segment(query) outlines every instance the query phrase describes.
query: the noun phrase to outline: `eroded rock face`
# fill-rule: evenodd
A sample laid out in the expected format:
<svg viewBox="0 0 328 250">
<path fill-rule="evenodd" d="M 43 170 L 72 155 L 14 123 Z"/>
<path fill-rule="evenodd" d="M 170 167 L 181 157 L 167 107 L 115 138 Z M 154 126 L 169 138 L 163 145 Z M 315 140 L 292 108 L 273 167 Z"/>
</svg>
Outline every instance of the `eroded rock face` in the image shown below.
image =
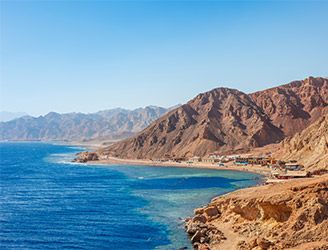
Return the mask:
<svg viewBox="0 0 328 250">
<path fill-rule="evenodd" d="M 224 241 L 225 237 L 218 229 L 228 225 L 233 232 L 237 235 L 233 240 L 238 240 L 238 244 L 230 250 L 239 249 L 285 249 L 289 248 L 298 249 L 328 249 L 328 174 L 323 176 L 311 179 L 295 180 L 268 186 L 264 186 L 251 188 L 234 192 L 226 196 L 213 199 L 209 205 L 200 209 L 195 210 L 197 217 L 202 216 L 206 217 L 206 222 L 195 222 L 191 218 L 186 224 L 186 228 L 193 228 L 188 233 L 191 237 L 198 231 L 202 232 L 201 237 L 195 237 L 193 244 L 197 250 L 199 245 L 203 245 L 212 249 L 220 249 L 220 245 Z M 215 217 L 210 216 L 206 211 L 213 211 L 214 207 L 219 212 L 219 216 Z M 200 238 L 205 236 L 206 241 L 201 242 Z"/>
<path fill-rule="evenodd" d="M 76 162 L 83 163 L 90 161 L 95 161 L 99 160 L 99 157 L 97 153 L 95 152 L 80 152 L 82 153 L 78 153 L 76 158 L 72 161 Z"/>
</svg>

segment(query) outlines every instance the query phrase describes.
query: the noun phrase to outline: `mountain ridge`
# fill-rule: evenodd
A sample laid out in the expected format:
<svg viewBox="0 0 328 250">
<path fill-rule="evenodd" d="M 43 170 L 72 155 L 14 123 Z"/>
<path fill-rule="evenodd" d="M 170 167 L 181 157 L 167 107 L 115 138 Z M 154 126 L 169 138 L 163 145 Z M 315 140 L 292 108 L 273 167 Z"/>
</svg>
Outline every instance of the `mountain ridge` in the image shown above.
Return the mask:
<svg viewBox="0 0 328 250">
<path fill-rule="evenodd" d="M 50 112 L 43 116 L 34 117 L 30 116 L 26 116 L 10 121 L 0 123 L 0 139 L 3 140 L 86 140 L 98 138 L 115 139 L 125 138 L 141 130 L 153 121 L 168 111 L 168 109 L 154 106 L 146 106 L 148 107 L 131 110 L 119 108 L 115 109 L 99 111 L 95 113 L 87 113 L 89 114 L 74 112 L 61 114 L 56 112 Z"/>
<path fill-rule="evenodd" d="M 196 156 L 205 156 L 215 152 L 226 154 L 247 151 L 253 148 L 275 143 L 304 129 L 319 118 L 323 114 L 327 113 L 328 101 L 328 80 L 321 77 L 309 77 L 304 80 L 296 81 L 276 87 L 248 94 L 235 89 L 223 88 L 216 88 L 198 95 L 180 107 L 169 112 L 159 119 L 155 121 L 142 131 L 132 137 L 116 143 L 98 151 L 99 154 L 122 158 L 150 159 L 159 158 L 181 158 Z"/>
</svg>

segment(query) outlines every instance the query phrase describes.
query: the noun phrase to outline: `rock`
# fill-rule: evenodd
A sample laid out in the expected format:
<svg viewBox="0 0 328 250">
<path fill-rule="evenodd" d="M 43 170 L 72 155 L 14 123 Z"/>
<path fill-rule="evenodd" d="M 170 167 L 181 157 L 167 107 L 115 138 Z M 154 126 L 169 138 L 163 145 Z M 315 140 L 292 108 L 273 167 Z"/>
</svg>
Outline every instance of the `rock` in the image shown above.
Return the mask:
<svg viewBox="0 0 328 250">
<path fill-rule="evenodd" d="M 199 244 L 197 249 L 200 250 L 211 250 L 209 246 L 206 244 Z"/>
<path fill-rule="evenodd" d="M 215 206 L 210 206 L 204 209 L 204 213 L 209 217 L 217 217 L 219 215 L 219 211 L 217 207 Z"/>
<path fill-rule="evenodd" d="M 192 223 L 188 224 L 187 227 L 186 232 L 190 235 L 191 235 L 195 234 L 198 229 L 197 225 Z"/>
<path fill-rule="evenodd" d="M 198 208 L 194 210 L 194 214 L 196 215 L 205 213 L 204 212 L 204 208 Z"/>
<path fill-rule="evenodd" d="M 95 152 L 80 152 L 82 153 L 78 153 L 76 158 L 72 161 L 76 162 L 83 163 L 90 161 L 95 161 L 99 160 L 99 157 L 97 153 Z"/>
<path fill-rule="evenodd" d="M 257 245 L 262 249 L 265 250 L 269 248 L 272 244 L 271 242 L 264 238 L 258 238 L 256 241 Z"/>
<path fill-rule="evenodd" d="M 206 222 L 207 220 L 205 216 L 203 215 L 195 215 L 197 216 L 193 217 L 192 221 L 195 222 L 207 223 Z"/>
<path fill-rule="evenodd" d="M 200 240 L 202 236 L 201 232 L 200 231 L 196 231 L 196 233 L 192 236 L 191 241 L 192 243 L 196 243 L 201 241 Z"/>
<path fill-rule="evenodd" d="M 250 240 L 248 244 L 250 247 L 252 249 L 258 246 L 257 239 L 258 238 L 254 238 Z"/>
</svg>

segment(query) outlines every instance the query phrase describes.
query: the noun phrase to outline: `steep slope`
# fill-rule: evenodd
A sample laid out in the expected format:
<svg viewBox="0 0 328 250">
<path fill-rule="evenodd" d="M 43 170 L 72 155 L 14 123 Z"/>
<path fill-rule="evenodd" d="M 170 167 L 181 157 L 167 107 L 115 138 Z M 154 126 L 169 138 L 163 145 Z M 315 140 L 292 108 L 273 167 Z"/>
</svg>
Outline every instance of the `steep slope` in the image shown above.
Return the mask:
<svg viewBox="0 0 328 250">
<path fill-rule="evenodd" d="M 316 78 L 310 77 L 301 81 L 294 81 L 288 84 L 265 90 L 256 92 L 250 95 L 256 104 L 263 109 L 263 110 L 270 118 L 273 124 L 278 127 L 284 132 L 285 136 L 291 136 L 301 131 L 320 117 L 325 114 L 328 114 L 328 79 L 319 77 Z"/>
<path fill-rule="evenodd" d="M 291 138 L 286 139 L 280 143 L 280 150 L 275 153 L 275 157 L 283 159 L 292 160 L 296 160 L 300 163 L 304 165 L 308 170 L 312 172 L 318 170 L 326 170 L 328 173 L 328 114 L 327 116 L 319 118 L 320 119 L 300 133 L 298 133 Z"/>
<path fill-rule="evenodd" d="M 120 138 L 125 138 L 135 133 L 140 131 L 165 113 L 168 109 L 152 106 L 133 110 L 117 109 L 108 110 L 90 114 L 76 113 L 60 114 L 52 112 L 44 116 L 36 117 L 27 116 L 10 121 L 0 123 L 0 140 L 79 140 L 97 138 L 115 139 Z"/>
<path fill-rule="evenodd" d="M 109 155 L 124 158 L 154 158 L 175 157 L 189 157 L 195 155 L 203 156 L 215 151 L 224 152 L 228 152 L 248 149 L 257 146 L 261 146 L 270 143 L 276 142 L 282 139 L 282 132 L 270 123 L 269 119 L 253 101 L 249 96 L 237 90 L 225 88 L 218 88 L 213 90 L 199 95 L 184 105 L 166 114 L 137 135 L 133 137 L 117 143 L 99 151 L 99 155 Z"/>
</svg>

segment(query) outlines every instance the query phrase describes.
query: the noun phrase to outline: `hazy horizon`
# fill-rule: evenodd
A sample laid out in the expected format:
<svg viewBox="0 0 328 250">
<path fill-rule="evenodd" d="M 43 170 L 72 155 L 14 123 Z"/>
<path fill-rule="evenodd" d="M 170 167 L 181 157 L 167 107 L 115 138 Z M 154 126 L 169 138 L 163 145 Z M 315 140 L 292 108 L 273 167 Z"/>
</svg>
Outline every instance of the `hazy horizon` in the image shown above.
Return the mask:
<svg viewBox="0 0 328 250">
<path fill-rule="evenodd" d="M 73 1 L 61 2 L 1 1 L 1 52 L 0 71 L 1 93 L 0 110 L 12 112 L 25 112 L 34 116 L 43 115 L 51 111 L 62 113 L 77 112 L 90 113 L 120 107 L 130 109 L 151 105 L 169 107 L 180 103 L 184 103 L 198 94 L 221 86 L 238 89 L 247 93 L 272 87 L 310 76 L 327 76 L 326 58 L 328 58 L 326 43 L 328 36 L 327 17 L 328 2 L 187 2 L 105 2 Z"/>
<path fill-rule="evenodd" d="M 0 110 L 0 113 L 9 113 L 13 115 L 19 115 L 16 117 L 22 117 L 21 113 L 24 113 L 24 116 L 34 116 L 32 117 L 44 116 L 52 112 L 62 114 L 77 113 L 90 114 L 99 112 L 103 111 L 119 109 L 130 110 L 130 111 L 135 110 L 140 108 L 144 108 L 153 106 L 156 107 L 169 109 L 186 103 L 189 100 L 195 97 L 199 94 L 202 93 L 212 90 L 213 88 L 208 90 L 199 92 L 194 96 L 190 97 L 186 102 L 174 104 L 169 106 L 162 106 L 158 105 L 150 104 L 144 106 L 134 107 L 125 107 L 117 106 L 119 107 L 100 108 L 99 110 L 87 111 L 76 110 L 68 111 L 62 111 L 64 112 L 53 110 L 49 110 L 42 113 L 39 113 L 27 112 L 23 110 L 21 111 L 16 111 Z M 288 82 L 283 83 L 270 86 L 267 87 L 267 89 L 273 87 L 279 86 L 292 81 L 297 80 L 302 80 L 309 77 L 326 77 L 324 76 L 308 76 L 301 79 L 295 79 Z M 259 91 L 265 89 L 258 89 L 260 90 L 256 90 L 253 92 Z M 227 87 L 225 86 L 217 86 L 220 87 Z M 253 93 L 251 92 L 245 92 L 248 93 Z"/>
</svg>

